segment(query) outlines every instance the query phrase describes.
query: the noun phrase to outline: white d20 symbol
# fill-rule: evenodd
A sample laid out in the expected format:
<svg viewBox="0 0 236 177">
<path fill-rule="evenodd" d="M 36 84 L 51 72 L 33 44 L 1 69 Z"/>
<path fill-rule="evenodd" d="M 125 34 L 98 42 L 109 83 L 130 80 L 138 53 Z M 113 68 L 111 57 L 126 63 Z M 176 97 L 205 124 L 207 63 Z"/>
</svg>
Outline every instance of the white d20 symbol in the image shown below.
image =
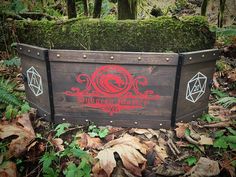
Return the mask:
<svg viewBox="0 0 236 177">
<path fill-rule="evenodd" d="M 35 96 L 39 96 L 39 95 L 43 94 L 43 89 L 41 76 L 40 75 L 34 67 L 33 66 L 29 68 L 26 73 L 27 73 L 27 77 L 28 85 L 31 90 L 34 94 Z"/>
<path fill-rule="evenodd" d="M 198 100 L 200 99 L 200 98 L 205 92 L 207 80 L 207 77 L 203 74 L 200 72 L 198 72 L 193 78 L 188 81 L 186 95 L 186 99 L 194 103 Z"/>
</svg>

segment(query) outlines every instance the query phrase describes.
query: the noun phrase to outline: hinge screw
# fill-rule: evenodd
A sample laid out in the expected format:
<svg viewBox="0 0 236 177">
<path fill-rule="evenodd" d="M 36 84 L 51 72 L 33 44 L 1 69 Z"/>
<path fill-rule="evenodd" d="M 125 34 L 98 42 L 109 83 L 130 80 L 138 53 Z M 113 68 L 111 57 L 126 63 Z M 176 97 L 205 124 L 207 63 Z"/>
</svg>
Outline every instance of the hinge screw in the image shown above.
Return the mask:
<svg viewBox="0 0 236 177">
<path fill-rule="evenodd" d="M 59 58 L 60 56 L 60 54 L 55 55 Z"/>
<path fill-rule="evenodd" d="M 110 123 L 113 123 L 113 121 L 110 121 Z"/>
<path fill-rule="evenodd" d="M 140 55 L 138 58 L 139 62 L 141 59 Z"/>
<path fill-rule="evenodd" d="M 85 59 L 88 57 L 84 54 L 83 57 Z"/>
<path fill-rule="evenodd" d="M 168 58 L 166 58 L 167 63 L 170 59 Z"/>
<path fill-rule="evenodd" d="M 29 48 L 28 53 L 30 53 L 31 52 Z"/>
<path fill-rule="evenodd" d="M 189 60 L 192 60 L 192 57 L 189 57 Z"/>
<path fill-rule="evenodd" d="M 113 60 L 114 58 L 114 56 L 111 56 L 110 59 Z"/>
<path fill-rule="evenodd" d="M 138 123 L 139 122 L 135 122 L 133 123 L 137 125 Z"/>
<path fill-rule="evenodd" d="M 38 57 L 40 54 L 38 51 L 37 53 Z"/>
<path fill-rule="evenodd" d="M 22 50 L 21 46 L 19 49 L 20 50 Z"/>
<path fill-rule="evenodd" d="M 206 56 L 203 54 L 202 57 L 203 58 Z"/>
</svg>

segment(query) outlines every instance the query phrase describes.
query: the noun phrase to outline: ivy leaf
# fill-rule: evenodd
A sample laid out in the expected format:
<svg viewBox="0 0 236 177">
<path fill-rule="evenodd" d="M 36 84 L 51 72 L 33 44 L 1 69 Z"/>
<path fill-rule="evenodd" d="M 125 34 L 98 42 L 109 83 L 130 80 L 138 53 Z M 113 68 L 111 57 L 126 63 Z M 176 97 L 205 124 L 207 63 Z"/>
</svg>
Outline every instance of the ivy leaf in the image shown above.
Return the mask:
<svg viewBox="0 0 236 177">
<path fill-rule="evenodd" d="M 89 137 L 94 137 L 98 136 L 98 133 L 94 132 L 89 132 L 87 133 L 91 136 Z"/>
<path fill-rule="evenodd" d="M 105 129 L 101 129 L 99 132 L 99 134 L 98 134 L 100 138 L 103 138 L 107 136 L 109 132 L 109 131 L 106 127 Z"/>
<path fill-rule="evenodd" d="M 191 132 L 189 128 L 186 128 L 185 133 L 185 135 L 190 136 L 190 134 Z"/>
<path fill-rule="evenodd" d="M 78 168 L 82 170 L 80 171 L 83 171 L 83 177 L 90 177 L 91 170 L 91 166 L 90 165 L 87 161 L 88 160 L 83 159 L 80 164 Z"/>
<path fill-rule="evenodd" d="M 213 146 L 214 147 L 218 148 L 227 149 L 228 145 L 225 139 L 225 136 L 223 136 L 219 138 L 214 141 Z"/>
<path fill-rule="evenodd" d="M 56 132 L 55 137 L 60 137 L 64 132 L 65 134 L 65 129 L 67 129 L 70 125 L 70 123 L 62 123 L 58 125 L 57 125 L 55 129 Z"/>
<path fill-rule="evenodd" d="M 188 158 L 183 161 L 185 162 L 189 165 L 187 166 L 192 166 L 196 164 L 197 160 L 196 157 L 193 156 L 189 156 Z"/>
</svg>

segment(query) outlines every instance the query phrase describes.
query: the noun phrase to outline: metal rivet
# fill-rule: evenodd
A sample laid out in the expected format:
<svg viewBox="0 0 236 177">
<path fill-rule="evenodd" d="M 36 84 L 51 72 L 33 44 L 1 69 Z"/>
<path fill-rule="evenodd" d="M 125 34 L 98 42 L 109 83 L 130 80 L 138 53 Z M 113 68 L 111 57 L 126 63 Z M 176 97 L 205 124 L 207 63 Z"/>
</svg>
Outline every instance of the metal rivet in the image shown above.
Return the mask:
<svg viewBox="0 0 236 177">
<path fill-rule="evenodd" d="M 110 123 L 113 123 L 113 121 L 110 121 Z"/>
<path fill-rule="evenodd" d="M 217 54 L 213 53 L 213 57 L 214 56 Z"/>
<path fill-rule="evenodd" d="M 37 53 L 38 57 L 40 54 L 38 51 Z"/>
<path fill-rule="evenodd" d="M 195 118 L 195 115 L 192 115 L 193 118 Z"/>
<path fill-rule="evenodd" d="M 189 57 L 189 60 L 192 60 L 192 57 Z"/>
<path fill-rule="evenodd" d="M 59 58 L 60 56 L 60 54 L 55 55 Z"/>
<path fill-rule="evenodd" d="M 111 56 L 110 59 L 113 60 L 114 58 L 114 56 Z"/>
<path fill-rule="evenodd" d="M 48 114 L 44 114 L 44 117 L 48 116 L 46 115 Z"/>
<path fill-rule="evenodd" d="M 202 57 L 203 58 L 206 56 L 203 54 Z"/>
<path fill-rule="evenodd" d="M 88 119 L 87 119 L 84 121 L 88 122 Z"/>
<path fill-rule="evenodd" d="M 166 58 L 167 63 L 170 59 L 168 58 Z"/>
<path fill-rule="evenodd" d="M 30 50 L 30 49 L 28 49 L 28 53 L 32 52 Z"/>
<path fill-rule="evenodd" d="M 139 62 L 141 59 L 141 57 L 138 57 Z"/>
<path fill-rule="evenodd" d="M 19 49 L 20 50 L 22 50 L 21 46 Z"/>
<path fill-rule="evenodd" d="M 67 119 L 63 118 L 61 119 L 64 121 Z"/>
<path fill-rule="evenodd" d="M 134 124 L 138 124 L 138 122 L 134 122 Z"/>
<path fill-rule="evenodd" d="M 84 54 L 83 57 L 85 59 L 88 57 Z"/>
<path fill-rule="evenodd" d="M 160 126 L 162 126 L 162 123 L 160 123 Z"/>
<path fill-rule="evenodd" d="M 182 119 L 180 122 L 183 123 Z"/>
</svg>

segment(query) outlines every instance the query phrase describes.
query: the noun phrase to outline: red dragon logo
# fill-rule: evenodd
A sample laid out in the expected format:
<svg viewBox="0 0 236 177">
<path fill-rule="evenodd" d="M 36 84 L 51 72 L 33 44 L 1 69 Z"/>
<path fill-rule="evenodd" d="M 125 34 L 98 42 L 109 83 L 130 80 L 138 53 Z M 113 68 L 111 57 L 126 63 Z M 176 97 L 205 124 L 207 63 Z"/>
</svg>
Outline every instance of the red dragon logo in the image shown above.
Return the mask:
<svg viewBox="0 0 236 177">
<path fill-rule="evenodd" d="M 81 84 L 85 84 L 86 88 L 82 91 L 80 88 L 72 87 L 70 91 L 64 91 L 65 95 L 69 96 L 73 96 L 77 97 L 78 103 L 82 106 L 90 107 L 100 109 L 105 112 L 107 112 L 111 117 L 114 113 L 118 113 L 122 110 L 128 110 L 142 108 L 147 105 L 150 100 L 156 100 L 160 98 L 160 95 L 154 94 L 154 90 L 147 90 L 142 93 L 139 90 L 139 85 L 143 86 L 147 86 L 148 84 L 147 78 L 144 76 L 140 76 L 134 77 L 124 68 L 120 66 L 116 65 L 106 65 L 100 67 L 96 69 L 94 73 L 90 76 L 86 74 L 79 74 L 76 78 L 77 82 Z"/>
</svg>

